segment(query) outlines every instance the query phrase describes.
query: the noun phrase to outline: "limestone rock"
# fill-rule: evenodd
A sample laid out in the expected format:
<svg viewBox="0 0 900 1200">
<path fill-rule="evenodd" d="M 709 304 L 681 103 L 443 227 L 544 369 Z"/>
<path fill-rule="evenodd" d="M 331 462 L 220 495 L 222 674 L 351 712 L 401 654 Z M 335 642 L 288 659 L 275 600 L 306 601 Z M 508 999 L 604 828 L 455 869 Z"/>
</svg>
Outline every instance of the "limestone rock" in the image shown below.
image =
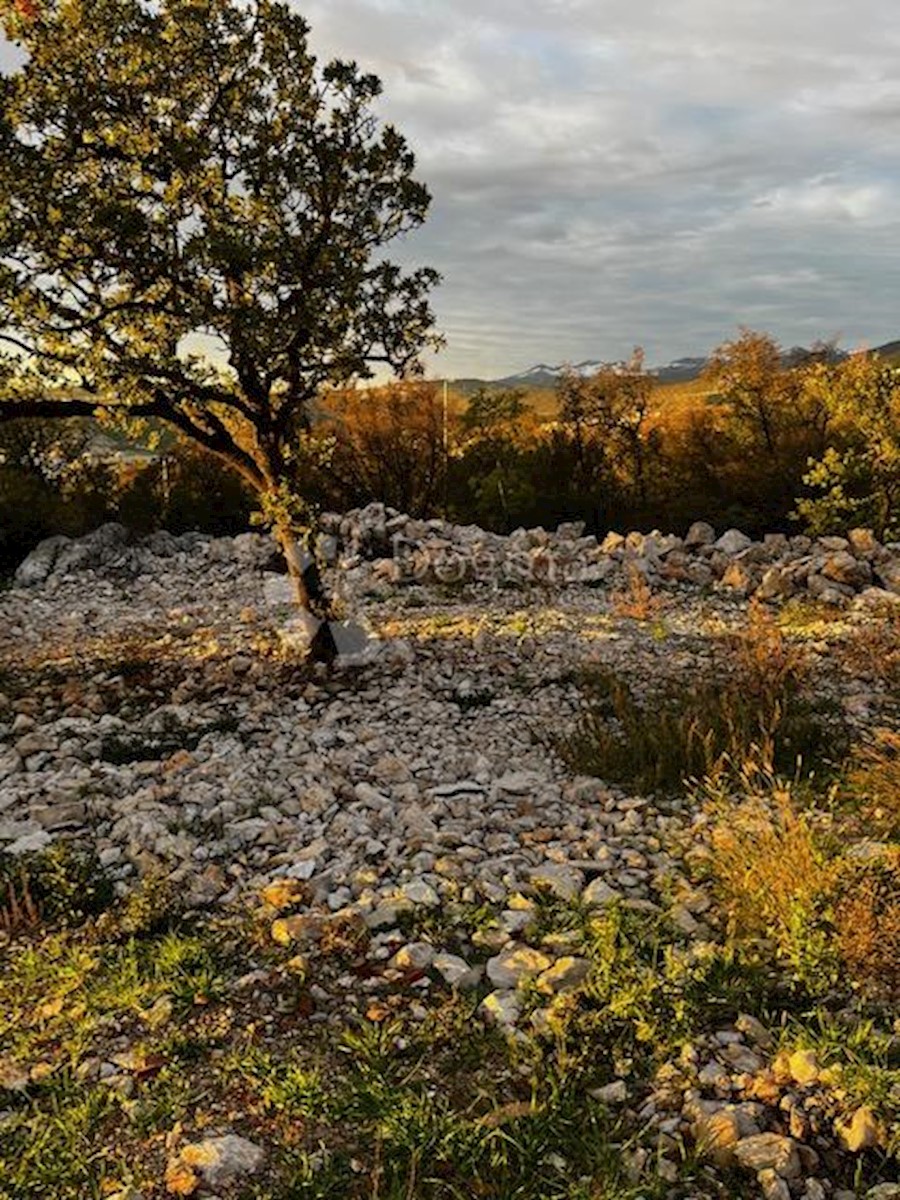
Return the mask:
<svg viewBox="0 0 900 1200">
<path fill-rule="evenodd" d="M 565 955 L 538 976 L 536 986 L 540 991 L 548 993 L 557 993 L 570 990 L 580 985 L 588 976 L 590 969 L 590 963 L 585 959 Z"/>
<path fill-rule="evenodd" d="M 587 885 L 582 893 L 582 902 L 590 908 L 598 908 L 613 903 L 622 898 L 621 893 L 611 886 L 603 879 L 598 877 Z"/>
<path fill-rule="evenodd" d="M 405 971 L 419 971 L 426 970 L 433 963 L 435 956 L 434 947 L 428 943 L 421 942 L 407 944 L 396 952 L 390 964 L 397 969 Z"/>
<path fill-rule="evenodd" d="M 801 1162 L 796 1142 L 791 1138 L 773 1133 L 765 1133 L 742 1139 L 734 1147 L 734 1156 L 738 1163 L 745 1168 L 758 1172 L 766 1170 L 774 1171 L 780 1178 L 788 1180 L 795 1179 L 801 1174 Z"/>
<path fill-rule="evenodd" d="M 530 874 L 531 882 L 538 887 L 544 887 L 560 898 L 566 900 L 570 900 L 581 894 L 584 883 L 584 876 L 582 871 L 564 864 L 546 863 L 532 870 Z"/>
<path fill-rule="evenodd" d="M 462 957 L 448 953 L 439 953 L 434 956 L 433 966 L 451 988 L 458 990 L 469 990 L 477 986 L 482 974 L 481 967 L 471 967 Z"/>
<path fill-rule="evenodd" d="M 791 1054 L 787 1064 L 788 1070 L 794 1081 L 801 1085 L 806 1086 L 815 1082 L 819 1075 L 819 1067 L 815 1052 L 811 1050 L 799 1050 Z"/>
<path fill-rule="evenodd" d="M 625 1080 L 620 1079 L 601 1087 L 590 1090 L 590 1096 L 604 1105 L 621 1105 L 626 1103 L 628 1098 L 628 1090 Z"/>
<path fill-rule="evenodd" d="M 742 532 L 736 529 L 730 529 L 719 538 L 714 544 L 714 548 L 721 553 L 733 557 L 752 545 L 752 539 Z"/>
<path fill-rule="evenodd" d="M 716 534 L 714 528 L 706 522 L 699 521 L 692 524 L 684 539 L 685 548 L 691 549 L 714 544 L 716 540 Z"/>
<path fill-rule="evenodd" d="M 247 1139 L 233 1134 L 229 1134 L 185 1145 L 167 1167 L 169 1190 L 176 1191 L 170 1181 L 178 1178 L 179 1169 L 194 1173 L 202 1179 L 203 1183 L 213 1188 L 229 1187 L 238 1180 L 255 1175 L 261 1168 L 265 1157 L 263 1149 Z"/>
<path fill-rule="evenodd" d="M 852 1153 L 874 1148 L 879 1144 L 881 1132 L 880 1126 L 871 1108 L 864 1106 L 857 1109 L 849 1120 L 839 1120 L 835 1122 L 835 1129 L 844 1148 Z"/>
<path fill-rule="evenodd" d="M 511 989 L 517 987 L 520 982 L 534 978 L 550 968 L 552 962 L 545 954 L 529 947 L 523 946 L 508 950 L 488 960 L 486 967 L 487 976 L 496 989 Z"/>
<path fill-rule="evenodd" d="M 521 1001 L 516 992 L 498 989 L 487 995 L 479 1006 L 479 1010 L 486 1019 L 505 1028 L 513 1028 L 521 1016 Z"/>
</svg>

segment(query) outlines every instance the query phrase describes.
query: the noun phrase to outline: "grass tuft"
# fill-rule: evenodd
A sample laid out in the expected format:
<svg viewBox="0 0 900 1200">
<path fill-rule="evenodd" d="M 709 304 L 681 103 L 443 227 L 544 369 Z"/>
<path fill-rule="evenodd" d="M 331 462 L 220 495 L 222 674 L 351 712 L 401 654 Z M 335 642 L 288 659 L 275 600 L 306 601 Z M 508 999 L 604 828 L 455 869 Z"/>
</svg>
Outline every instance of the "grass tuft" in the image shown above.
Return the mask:
<svg viewBox="0 0 900 1200">
<path fill-rule="evenodd" d="M 607 669 L 595 670 L 584 677 L 586 704 L 573 733 L 558 743 L 564 759 L 577 771 L 648 792 L 678 790 L 685 781 L 719 774 L 728 767 L 740 771 L 748 761 L 762 762 L 770 768 L 789 775 L 824 761 L 826 751 L 840 750 L 841 737 L 828 727 L 819 708 L 807 696 L 807 673 L 804 658 L 759 608 L 752 608 L 748 627 L 729 638 L 720 660 L 708 677 L 680 684 L 654 696 L 652 706 L 640 702 L 626 682 Z"/>
</svg>

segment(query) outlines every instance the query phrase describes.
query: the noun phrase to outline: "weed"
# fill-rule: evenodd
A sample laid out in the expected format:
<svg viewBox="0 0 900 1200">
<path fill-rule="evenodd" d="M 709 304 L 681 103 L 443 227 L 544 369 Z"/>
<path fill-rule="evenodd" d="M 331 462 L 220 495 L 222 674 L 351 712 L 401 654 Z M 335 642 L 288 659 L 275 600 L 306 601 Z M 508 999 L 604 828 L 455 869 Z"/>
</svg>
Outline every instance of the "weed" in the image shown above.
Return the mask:
<svg viewBox="0 0 900 1200">
<path fill-rule="evenodd" d="M 69 1075 L 64 1074 L 45 1084 L 32 1108 L 17 1112 L 5 1121 L 0 1147 L 0 1200 L 44 1200 L 52 1195 L 55 1200 L 91 1200 L 102 1195 L 101 1180 L 107 1169 L 113 1168 L 118 1157 L 110 1148 L 112 1128 L 122 1119 L 120 1103 L 114 1093 L 105 1087 L 79 1088 Z"/>
<path fill-rule="evenodd" d="M 846 797 L 858 808 L 863 831 L 878 836 L 890 838 L 900 835 L 900 734 L 885 728 L 874 730 L 871 742 L 857 747 L 850 760 L 846 781 Z"/>
<path fill-rule="evenodd" d="M 58 842 L 43 850 L 14 858 L 0 855 L 0 928 L 10 932 L 41 923 L 64 925 L 74 925 L 109 908 L 113 898 L 112 883 L 94 855 L 74 848 L 68 843 Z"/>
<path fill-rule="evenodd" d="M 31 892 L 30 880 L 26 871 L 21 869 L 17 879 L 12 873 L 3 882 L 5 897 L 0 890 L 0 931 L 10 936 L 28 928 L 34 928 L 40 921 L 40 914 Z"/>
<path fill-rule="evenodd" d="M 750 939 L 771 944 L 777 957 L 789 964 L 798 979 L 822 989 L 835 979 L 837 968 L 836 948 L 825 918 L 826 905 L 834 892 L 840 866 L 825 853 L 808 816 L 796 810 L 789 788 L 773 779 L 768 791 L 751 782 L 737 803 L 721 804 L 712 834 L 711 866 L 715 887 L 726 914 L 730 937 L 737 940 Z"/>
<path fill-rule="evenodd" d="M 900 686 L 900 614 L 892 607 L 889 611 L 872 614 L 872 618 L 853 632 L 843 645 L 842 658 L 845 667 L 852 672 L 882 683 L 892 692 Z"/>
<path fill-rule="evenodd" d="M 658 618 L 668 605 L 666 599 L 661 595 L 654 593 L 646 576 L 633 562 L 627 568 L 625 585 L 622 589 L 611 591 L 609 599 L 611 613 L 616 617 L 644 622 Z"/>
<path fill-rule="evenodd" d="M 894 998 L 900 997 L 900 850 L 881 859 L 864 863 L 854 863 L 842 873 L 835 901 L 833 918 L 837 934 L 838 950 L 853 979 L 867 988 Z"/>
<path fill-rule="evenodd" d="M 793 597 L 784 603 L 777 615 L 776 622 L 779 629 L 784 632 L 809 637 L 820 636 L 834 626 L 846 620 L 846 614 L 844 610 L 816 599 Z"/>
</svg>

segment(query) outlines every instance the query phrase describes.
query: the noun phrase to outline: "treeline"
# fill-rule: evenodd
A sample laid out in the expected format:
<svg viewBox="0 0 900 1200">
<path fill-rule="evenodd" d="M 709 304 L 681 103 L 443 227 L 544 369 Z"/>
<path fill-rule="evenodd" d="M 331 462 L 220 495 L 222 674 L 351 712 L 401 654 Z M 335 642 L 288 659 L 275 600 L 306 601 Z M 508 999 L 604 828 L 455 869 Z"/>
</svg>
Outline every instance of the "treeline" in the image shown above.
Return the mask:
<svg viewBox="0 0 900 1200">
<path fill-rule="evenodd" d="M 640 350 L 625 368 L 608 368 L 586 378 L 570 372 L 559 380 L 555 417 L 540 419 L 521 391 L 482 391 L 446 413 L 440 388 L 423 382 L 332 396 L 326 417 L 310 438 L 307 490 L 329 509 L 354 506 L 375 498 L 419 516 L 441 515 L 499 530 L 582 519 L 592 531 L 647 529 L 680 532 L 694 520 L 704 519 L 721 529 L 736 525 L 752 535 L 805 528 L 820 533 L 866 524 L 882 536 L 900 536 L 900 374 L 890 363 L 866 354 L 845 356 L 825 344 L 787 362 L 775 340 L 765 334 L 749 331 L 716 349 L 693 394 L 660 386 L 645 370 Z"/>
<path fill-rule="evenodd" d="M 497 530 L 582 519 L 591 531 L 650 529 L 679 532 L 698 518 L 753 534 L 804 529 L 823 534 L 865 524 L 887 539 L 900 537 L 900 370 L 872 355 L 843 356 L 824 345 L 789 363 L 769 336 L 748 331 L 717 349 L 694 392 L 671 391 L 646 373 L 639 350 L 625 368 L 607 368 L 588 378 L 567 374 L 559 381 L 555 416 L 539 417 L 523 392 L 483 390 L 466 402 L 446 401 L 441 386 L 423 380 L 325 395 L 318 418 L 297 444 L 294 467 L 299 489 L 318 508 L 347 509 L 376 499 L 420 517 L 440 516 Z M 100 458 L 89 453 L 92 429 L 75 421 L 61 435 L 59 423 L 12 422 L 0 428 L 0 561 L 13 562 L 34 542 L 55 532 L 76 535 L 112 518 L 138 530 L 202 528 L 219 534 L 246 529 L 254 504 L 236 476 L 199 450 L 174 443 L 156 458 Z"/>
</svg>

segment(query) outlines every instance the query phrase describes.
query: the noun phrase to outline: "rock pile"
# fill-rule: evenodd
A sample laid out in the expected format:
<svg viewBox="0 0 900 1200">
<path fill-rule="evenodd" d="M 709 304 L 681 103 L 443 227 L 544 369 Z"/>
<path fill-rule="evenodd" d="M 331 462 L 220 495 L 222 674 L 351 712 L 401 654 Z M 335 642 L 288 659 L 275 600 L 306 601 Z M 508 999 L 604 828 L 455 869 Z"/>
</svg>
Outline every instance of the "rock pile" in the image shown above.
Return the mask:
<svg viewBox="0 0 900 1200">
<path fill-rule="evenodd" d="M 328 513 L 322 520 L 321 552 L 332 565 L 340 562 L 358 584 L 463 584 L 574 586 L 622 586 L 637 574 L 651 584 L 713 587 L 770 601 L 804 594 L 841 607 L 860 593 L 875 602 L 900 594 L 900 543 L 880 544 L 869 530 L 853 530 L 846 538 L 769 535 L 757 542 L 734 528 L 720 535 L 706 522 L 696 522 L 683 538 L 656 532 L 585 536 L 582 524 L 562 524 L 553 534 L 541 528 L 516 531 L 507 536 L 437 520 L 416 520 L 378 503 L 342 516 Z"/>
<path fill-rule="evenodd" d="M 614 672 L 640 674 L 652 690 L 666 677 L 699 677 L 710 665 L 710 629 L 742 615 L 744 597 L 807 596 L 854 609 L 900 596 L 900 550 L 858 530 L 843 538 L 750 538 L 697 523 L 684 538 L 649 534 L 590 538 L 577 525 L 500 535 L 406 516 L 372 504 L 356 513 L 324 518 L 318 553 L 350 587 L 355 612 L 379 628 L 414 622 L 406 654 L 380 658 L 377 669 L 327 680 L 290 663 L 283 678 L 256 645 L 288 601 L 270 540 L 260 535 L 133 538 L 113 524 L 82 540 L 50 539 L 25 560 L 11 589 L 0 593 L 0 853 L 17 856 L 67 838 L 90 844 L 123 895 L 143 876 L 162 874 L 196 906 L 238 903 L 262 891 L 271 939 L 293 956 L 313 955 L 332 922 L 355 922 L 377 968 L 340 982 L 341 994 L 316 1000 L 353 1005 L 358 1016 L 398 987 L 475 989 L 478 1015 L 518 1038 L 590 982 L 587 950 L 539 919 L 545 900 L 583 913 L 665 913 L 697 951 L 715 934 L 708 896 L 690 882 L 682 850 L 703 841 L 704 825 L 688 797 L 653 802 L 568 771 L 539 735 L 566 729 L 583 701 L 573 675 L 590 655 Z M 724 1169 L 744 1175 L 766 1200 L 842 1200 L 829 1182 L 834 1155 L 867 1153 L 883 1136 L 868 1110 L 845 1108 L 810 1051 L 779 1056 L 766 1030 L 746 1018 L 690 1045 L 660 1072 L 651 1091 L 636 1088 L 625 1070 L 596 1091 L 598 1101 L 630 1110 L 654 1133 L 661 1175 L 673 1167 L 685 1141 L 709 1145 Z M 260 1169 L 261 1150 L 224 1128 L 204 1141 L 171 1149 L 170 1179 L 225 1188 Z M 633 573 L 672 593 L 662 640 L 611 616 L 608 589 L 624 587 Z M 551 622 L 537 635 L 520 624 L 543 608 L 510 584 L 555 588 Z M 870 693 L 844 679 L 839 698 L 866 712 Z M 126 662 L 121 643 L 151 639 L 153 656 Z M 454 909 L 479 912 L 477 927 L 453 926 Z M 516 618 L 515 636 L 491 633 Z M 454 582 L 471 583 L 474 595 L 461 598 Z M 850 612 L 840 622 L 869 620 L 866 612 Z"/>
<path fill-rule="evenodd" d="M 109 523 L 80 539 L 57 536 L 42 541 L 26 558 L 15 573 L 14 582 L 18 587 L 55 587 L 68 578 L 97 573 L 107 578 L 129 581 L 166 572 L 202 576 L 214 568 L 221 571 L 230 569 L 235 574 L 245 571 L 276 570 L 280 568 L 280 555 L 271 538 L 253 533 L 217 538 L 194 531 L 177 536 L 161 531 L 145 537 L 136 537 L 119 523 Z"/>
<path fill-rule="evenodd" d="M 377 502 L 344 515 L 324 514 L 317 543 L 318 556 L 328 567 L 341 567 L 343 582 L 356 592 L 403 584 L 571 587 L 622 587 L 638 575 L 652 585 L 712 588 L 773 602 L 801 594 L 841 607 L 858 595 L 876 604 L 900 595 L 900 543 L 880 544 L 869 530 L 855 529 L 845 537 L 810 537 L 772 534 L 757 542 L 734 528 L 719 536 L 709 524 L 697 521 L 683 537 L 655 532 L 585 536 L 582 523 L 563 524 L 555 531 L 519 529 L 506 536 L 437 519 L 417 520 Z M 20 565 L 14 580 L 19 587 L 48 586 L 89 571 L 114 578 L 135 579 L 173 570 L 200 576 L 213 565 L 234 573 L 282 570 L 279 553 L 268 536 L 248 533 L 234 538 L 214 538 L 194 532 L 175 537 L 164 531 L 136 540 L 119 524 L 107 524 L 82 540 L 55 537 L 42 542 Z"/>
</svg>

